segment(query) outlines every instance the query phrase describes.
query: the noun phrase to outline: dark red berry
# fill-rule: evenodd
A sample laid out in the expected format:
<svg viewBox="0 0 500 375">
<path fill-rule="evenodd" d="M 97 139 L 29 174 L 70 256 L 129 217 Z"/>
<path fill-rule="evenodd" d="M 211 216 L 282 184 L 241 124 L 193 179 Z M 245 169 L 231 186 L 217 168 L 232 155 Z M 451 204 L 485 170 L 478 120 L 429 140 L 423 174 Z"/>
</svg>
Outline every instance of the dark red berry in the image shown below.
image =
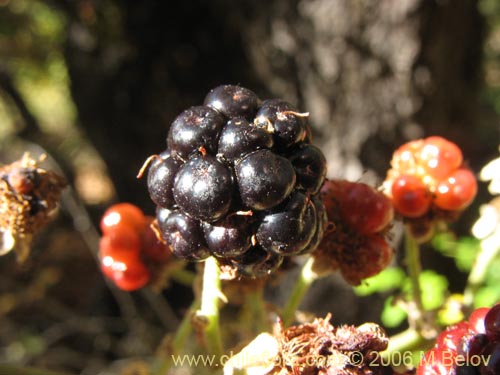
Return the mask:
<svg viewBox="0 0 500 375">
<path fill-rule="evenodd" d="M 490 339 L 499 340 L 500 342 L 500 304 L 497 304 L 490 309 L 484 318 L 484 322 L 486 334 Z"/>
<path fill-rule="evenodd" d="M 496 375 L 500 374 L 500 341 L 496 341 L 498 342 L 493 342 L 487 345 L 483 351 L 481 356 L 485 359 L 481 365 L 479 369 L 480 371 L 480 375 Z"/>
<path fill-rule="evenodd" d="M 343 219 L 347 225 L 362 234 L 370 234 L 380 232 L 389 225 L 393 218 L 393 209 L 391 201 L 385 195 L 366 184 L 354 182 L 346 182 L 342 191 L 338 198 L 340 213 Z"/>
</svg>

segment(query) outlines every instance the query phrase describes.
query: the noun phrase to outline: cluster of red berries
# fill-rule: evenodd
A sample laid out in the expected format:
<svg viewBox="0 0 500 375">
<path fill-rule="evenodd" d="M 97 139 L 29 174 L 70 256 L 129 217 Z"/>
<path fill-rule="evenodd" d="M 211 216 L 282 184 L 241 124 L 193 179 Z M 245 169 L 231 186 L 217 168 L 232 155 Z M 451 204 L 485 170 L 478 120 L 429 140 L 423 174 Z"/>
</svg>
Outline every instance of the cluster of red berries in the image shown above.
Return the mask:
<svg viewBox="0 0 500 375">
<path fill-rule="evenodd" d="M 464 321 L 448 328 L 439 335 L 433 348 L 427 352 L 420 362 L 416 375 L 495 375 L 500 373 L 500 303 L 490 309 L 485 307 L 476 309 L 470 316 L 468 321 Z"/>
<path fill-rule="evenodd" d="M 390 170 L 384 183 L 385 191 L 392 199 L 395 210 L 408 221 L 417 221 L 423 218 L 431 221 L 435 218 L 445 219 L 454 217 L 454 214 L 463 210 L 472 202 L 477 192 L 477 185 L 476 178 L 470 170 L 463 166 L 463 156 L 459 146 L 439 136 L 432 136 L 427 138 L 412 141 L 405 144 L 394 152 Z"/>
<path fill-rule="evenodd" d="M 393 250 L 387 242 L 385 236 L 393 218 L 393 209 L 390 199 L 383 194 L 367 184 L 342 180 L 327 180 L 321 190 L 321 197 L 326 209 L 330 228 L 324 236 L 314 255 L 319 260 L 317 263 L 332 269 L 339 269 L 345 279 L 353 285 L 359 285 L 363 279 L 375 275 L 388 266 L 392 258 Z"/>
<path fill-rule="evenodd" d="M 119 203 L 108 208 L 101 219 L 100 226 L 103 236 L 100 241 L 100 259 L 102 272 L 116 284 L 121 290 L 130 291 L 140 289 L 150 282 L 153 270 L 157 265 L 166 263 L 172 253 L 167 245 L 159 241 L 151 225 L 154 219 L 153 217 L 145 216 L 141 209 L 131 203 Z"/>
</svg>

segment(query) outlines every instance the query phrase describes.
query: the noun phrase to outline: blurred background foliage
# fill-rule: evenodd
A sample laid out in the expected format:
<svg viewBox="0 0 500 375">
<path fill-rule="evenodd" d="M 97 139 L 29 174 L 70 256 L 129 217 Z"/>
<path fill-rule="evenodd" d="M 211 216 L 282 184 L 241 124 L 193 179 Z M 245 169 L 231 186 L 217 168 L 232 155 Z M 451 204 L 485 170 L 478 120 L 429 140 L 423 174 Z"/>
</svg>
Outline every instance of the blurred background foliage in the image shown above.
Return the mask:
<svg viewBox="0 0 500 375">
<path fill-rule="evenodd" d="M 311 111 L 316 139 L 331 163 L 330 176 L 362 179 L 372 183 L 380 183 L 394 148 L 409 138 L 437 133 L 451 138 L 461 145 L 474 172 L 497 155 L 500 108 L 500 3 L 496 0 L 421 1 L 417 0 L 369 2 L 357 1 L 278 1 L 273 4 L 249 1 L 177 2 L 90 0 L 0 0 L 0 159 L 4 164 L 16 159 L 25 151 L 49 153 L 71 182 L 74 201 L 89 214 L 94 226 L 107 205 L 118 200 L 140 204 L 146 211 L 152 210 L 143 182 L 134 178 L 145 157 L 162 150 L 168 125 L 183 108 L 199 103 L 210 88 L 222 83 L 242 83 L 263 97 L 282 96 Z M 151 355 L 166 332 L 171 331 L 189 304 L 191 292 L 174 283 L 162 296 L 147 294 L 111 295 L 93 259 L 97 244 L 82 212 L 63 206 L 61 216 L 36 240 L 30 262 L 18 266 L 12 257 L 0 258 L 0 361 L 61 369 L 89 375 L 115 373 L 123 366 L 117 359 Z M 332 310 L 335 323 L 359 323 L 371 318 L 396 331 L 404 328 L 406 313 L 394 303 L 394 292 L 403 297 L 409 285 L 402 270 L 395 266 L 353 291 L 336 278 L 314 289 L 305 306 L 320 315 Z M 469 232 L 478 215 L 478 207 L 491 199 L 483 185 L 477 203 L 449 233 L 440 234 L 426 250 L 424 264 L 431 268 L 422 275 L 426 309 L 439 309 L 461 292 L 480 244 Z M 490 304 L 500 299 L 499 258 L 489 270 L 486 284 L 477 292 L 476 305 Z M 269 293 L 279 303 L 288 287 L 286 283 Z M 458 318 L 443 308 L 443 324 Z M 463 47 L 456 60 L 449 61 L 448 51 Z M 370 34 L 379 35 L 382 42 L 369 39 Z M 164 321 L 165 316 L 173 317 L 170 325 Z M 339 21 L 331 25 L 328 15 Z M 324 295 L 333 302 L 326 306 Z M 399 237 L 396 227 L 395 245 Z"/>
</svg>

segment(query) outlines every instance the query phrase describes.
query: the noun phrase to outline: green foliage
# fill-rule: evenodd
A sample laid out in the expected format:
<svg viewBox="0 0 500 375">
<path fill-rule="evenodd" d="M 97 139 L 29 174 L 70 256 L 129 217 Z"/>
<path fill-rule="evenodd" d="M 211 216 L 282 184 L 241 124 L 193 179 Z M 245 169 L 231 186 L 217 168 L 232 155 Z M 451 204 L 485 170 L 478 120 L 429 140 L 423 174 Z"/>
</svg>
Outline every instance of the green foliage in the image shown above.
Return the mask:
<svg viewBox="0 0 500 375">
<path fill-rule="evenodd" d="M 400 305 L 396 304 L 393 296 L 386 299 L 381 315 L 381 321 L 383 325 L 389 328 L 394 328 L 399 326 L 405 321 L 407 317 L 407 313 Z"/>
<path fill-rule="evenodd" d="M 445 233 L 440 233 L 434 236 L 432 243 L 433 247 L 444 255 L 453 258 L 458 269 L 463 272 L 468 272 L 471 270 L 480 248 L 479 240 L 472 237 L 461 237 L 457 240 L 452 232 L 443 232 Z"/>
<path fill-rule="evenodd" d="M 419 279 L 420 285 L 422 292 L 422 301 L 424 309 L 429 311 L 432 310 L 437 309 L 443 305 L 445 301 L 446 296 L 448 289 L 448 281 L 446 277 L 435 272 L 431 270 L 424 270 L 420 275 Z M 408 290 L 408 281 L 406 281 L 406 285 L 404 287 L 405 290 Z"/>
<path fill-rule="evenodd" d="M 405 276 L 405 272 L 401 268 L 395 267 L 390 268 L 386 269 L 377 275 L 372 277 L 365 280 L 363 284 L 359 286 L 354 288 L 355 293 L 360 296 L 365 296 L 370 295 L 376 293 L 381 293 L 391 291 L 397 289 L 401 286 Z"/>
</svg>

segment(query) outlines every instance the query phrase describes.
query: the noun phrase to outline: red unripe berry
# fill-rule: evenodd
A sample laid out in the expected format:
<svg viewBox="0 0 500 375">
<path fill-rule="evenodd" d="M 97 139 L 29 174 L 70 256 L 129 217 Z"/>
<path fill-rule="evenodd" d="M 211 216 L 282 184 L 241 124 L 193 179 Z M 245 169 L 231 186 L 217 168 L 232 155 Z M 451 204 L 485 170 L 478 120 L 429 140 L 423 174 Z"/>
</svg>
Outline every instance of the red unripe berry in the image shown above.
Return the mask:
<svg viewBox="0 0 500 375">
<path fill-rule="evenodd" d="M 342 194 L 338 197 L 341 216 L 347 225 L 362 234 L 369 234 L 379 232 L 386 228 L 393 219 L 393 209 L 391 201 L 383 193 L 379 192 L 372 187 L 363 183 L 358 183 L 348 182 Z"/>
<path fill-rule="evenodd" d="M 476 333 L 484 334 L 485 332 L 485 325 L 484 320 L 487 313 L 489 312 L 490 308 L 486 307 L 483 307 L 476 309 L 470 314 L 469 321 L 470 328 Z"/>
<path fill-rule="evenodd" d="M 469 323 L 465 321 L 461 322 L 449 327 L 444 331 L 439 334 L 436 340 L 435 348 L 442 350 L 449 350 L 453 352 L 457 352 L 460 342 L 461 338 L 466 335 L 469 329 Z"/>
<path fill-rule="evenodd" d="M 142 251 L 146 258 L 154 262 L 165 262 L 172 254 L 172 252 L 168 245 L 164 243 L 159 240 L 156 234 L 150 225 L 153 219 L 154 218 L 147 217 L 148 224 L 145 229 L 142 235 Z"/>
<path fill-rule="evenodd" d="M 444 351 L 434 348 L 429 350 L 422 359 L 418 367 L 417 368 L 416 375 L 449 375 L 453 373 L 453 364 L 456 353 L 448 351 Z"/>
<path fill-rule="evenodd" d="M 442 209 L 455 211 L 464 209 L 472 202 L 476 195 L 477 191 L 477 184 L 476 179 L 470 170 L 463 168 L 459 168 L 452 173 L 449 177 L 439 183 L 437 186 L 435 194 L 435 205 Z"/>
<path fill-rule="evenodd" d="M 340 210 L 339 205 L 339 198 L 345 195 L 345 191 L 349 182 L 345 180 L 326 180 L 323 185 L 320 191 L 320 196 L 326 209 L 329 220 L 333 220 L 335 213 Z"/>
<path fill-rule="evenodd" d="M 126 224 L 134 228 L 137 232 L 141 232 L 143 230 L 145 223 L 145 217 L 141 209 L 134 205 L 129 203 L 118 203 L 108 208 L 103 215 L 100 224 L 101 232 L 106 235 L 116 227 L 121 225 Z"/>
<path fill-rule="evenodd" d="M 397 170 L 401 173 L 407 173 L 413 171 L 416 167 L 418 163 L 418 159 L 417 156 L 424 144 L 422 139 L 414 140 L 406 143 L 401 146 L 393 153 L 393 157 L 391 163 L 392 167 Z"/>
<path fill-rule="evenodd" d="M 131 291 L 139 289 L 146 285 L 150 278 L 149 272 L 145 265 L 141 261 L 138 254 L 127 252 L 117 252 L 112 255 L 107 255 L 101 258 L 101 268 L 104 274 L 109 278 L 114 281 L 117 286 L 123 290 L 127 291 Z"/>
<path fill-rule="evenodd" d="M 127 251 L 139 254 L 141 247 L 141 240 L 139 234 L 132 228 L 128 225 L 124 224 L 122 225 L 113 227 L 113 229 L 108 231 L 106 235 L 101 238 L 99 247 L 101 256 L 111 255 L 118 251 Z"/>
<path fill-rule="evenodd" d="M 428 174 L 433 177 L 439 179 L 445 178 L 454 170 L 461 166 L 463 159 L 462 153 L 459 147 L 455 144 L 439 136 L 432 136 L 424 139 L 424 145 L 420 152 L 420 161 Z"/>
<path fill-rule="evenodd" d="M 391 196 L 392 194 L 394 208 L 403 216 L 414 218 L 422 216 L 429 210 L 432 199 L 431 195 L 426 186 L 418 177 L 411 175 L 401 175 L 394 180 L 391 189 Z"/>
</svg>

